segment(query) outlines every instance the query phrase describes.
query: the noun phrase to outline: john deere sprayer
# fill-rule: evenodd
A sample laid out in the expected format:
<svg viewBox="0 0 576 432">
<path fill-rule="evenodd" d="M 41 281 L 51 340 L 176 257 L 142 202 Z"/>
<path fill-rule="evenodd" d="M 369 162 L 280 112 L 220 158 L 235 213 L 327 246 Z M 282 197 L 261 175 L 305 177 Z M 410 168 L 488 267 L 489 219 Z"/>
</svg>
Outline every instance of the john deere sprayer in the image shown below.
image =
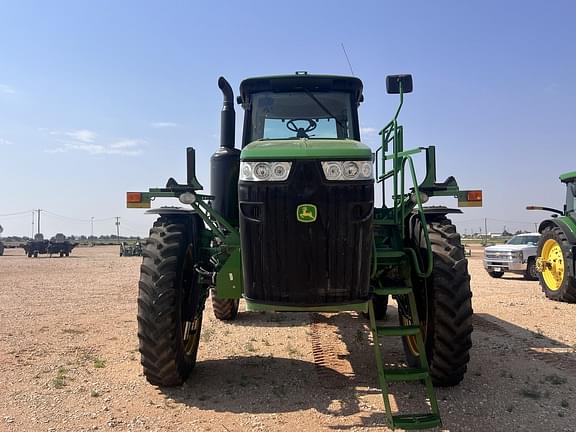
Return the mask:
<svg viewBox="0 0 576 432">
<path fill-rule="evenodd" d="M 553 212 L 553 217 L 542 222 L 539 227 L 541 235 L 538 246 L 536 265 L 542 289 L 548 299 L 576 303 L 576 188 L 576 171 L 560 175 L 560 181 L 566 184 L 566 202 L 563 210 L 539 206 L 528 206 L 527 210 L 541 210 Z"/>
<path fill-rule="evenodd" d="M 187 148 L 187 182 L 182 184 L 170 178 L 166 187 L 127 193 L 128 207 L 148 208 L 155 197 L 176 197 L 186 208 L 157 208 L 148 212 L 159 214 L 143 252 L 138 304 L 139 341 L 145 377 L 153 384 L 163 386 L 180 385 L 195 365 L 205 303 L 211 292 L 214 313 L 218 319 L 232 320 L 237 316 L 240 298 L 244 299 L 247 311 L 292 312 L 354 312 L 367 314 L 374 342 L 377 374 L 390 426 L 407 429 L 433 428 L 441 423 L 432 385 L 451 386 L 463 380 L 471 349 L 472 311 L 468 269 L 460 237 L 447 215 L 461 210 L 422 206 L 432 196 L 455 196 L 461 205 L 480 206 L 482 191 L 460 191 L 454 178 L 436 182 L 435 147 L 404 149 L 402 126 L 397 121 L 405 93 L 413 91 L 411 75 L 387 76 L 387 93 L 399 94 L 400 104 L 393 118 L 381 131 L 382 144 L 375 153 L 361 141 L 358 108 L 363 99 L 363 84 L 357 77 L 301 74 L 244 79 L 237 101 L 245 111 L 241 149 L 235 148 L 235 115 L 233 89 L 223 77 L 217 82 L 223 94 L 220 147 L 211 158 L 211 195 L 205 195 L 195 175 L 195 152 Z M 392 414 L 388 386 L 395 381 L 424 382 L 429 411 L 421 414 Z M 385 337 L 402 337 L 408 368 L 385 368 L 381 351 Z M 382 323 L 390 295 L 397 300 L 400 320 L 395 326 Z M 412 156 L 424 152 L 427 168 L 423 181 L 417 181 Z M 375 208 L 374 189 L 376 185 L 393 196 Z"/>
</svg>

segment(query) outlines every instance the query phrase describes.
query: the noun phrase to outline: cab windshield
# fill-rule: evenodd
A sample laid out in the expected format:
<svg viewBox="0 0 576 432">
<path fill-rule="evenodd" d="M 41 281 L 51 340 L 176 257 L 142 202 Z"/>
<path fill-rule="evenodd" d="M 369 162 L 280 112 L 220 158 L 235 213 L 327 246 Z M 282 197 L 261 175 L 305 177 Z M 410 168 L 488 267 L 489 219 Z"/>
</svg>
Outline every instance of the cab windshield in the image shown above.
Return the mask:
<svg viewBox="0 0 576 432">
<path fill-rule="evenodd" d="M 251 104 L 251 118 L 250 141 L 263 139 L 270 140 L 293 139 L 344 139 L 353 137 L 352 123 L 353 123 L 351 94 L 342 92 L 313 92 L 305 90 L 296 92 L 284 92 L 280 93 L 264 92 L 253 94 Z"/>
<path fill-rule="evenodd" d="M 537 244 L 539 239 L 539 236 L 513 236 L 507 243 L 507 244 L 514 245 L 522 245 L 533 244 Z"/>
</svg>

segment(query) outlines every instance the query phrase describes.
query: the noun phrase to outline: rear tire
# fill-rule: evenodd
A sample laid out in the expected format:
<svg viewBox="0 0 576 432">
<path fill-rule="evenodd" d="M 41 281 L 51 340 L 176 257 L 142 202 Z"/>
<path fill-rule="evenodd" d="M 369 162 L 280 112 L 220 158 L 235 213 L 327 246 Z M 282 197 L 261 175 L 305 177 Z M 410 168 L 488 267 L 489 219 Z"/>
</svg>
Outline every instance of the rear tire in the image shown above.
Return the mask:
<svg viewBox="0 0 576 432">
<path fill-rule="evenodd" d="M 218 319 L 224 321 L 230 321 L 236 319 L 238 314 L 239 304 L 239 299 L 223 299 L 217 298 L 214 294 L 214 289 L 211 292 L 212 303 L 214 316 Z"/>
<path fill-rule="evenodd" d="M 438 217 L 428 223 L 429 238 L 432 244 L 433 268 L 431 276 L 427 279 L 413 278 L 419 316 L 423 331 L 423 337 L 433 384 L 437 386 L 455 386 L 463 380 L 470 359 L 469 352 L 472 346 L 471 334 L 473 330 L 472 323 L 473 311 L 471 301 L 470 278 L 460 236 L 449 219 L 445 217 Z M 421 258 L 426 256 L 426 243 L 419 218 L 413 217 L 411 226 L 412 230 L 411 237 L 413 247 L 419 248 Z M 408 365 L 412 367 L 420 366 L 419 355 L 414 339 L 408 336 L 402 338 Z M 401 320 L 406 324 L 406 319 L 400 314 Z"/>
<path fill-rule="evenodd" d="M 539 272 L 537 271 L 536 264 L 536 258 L 531 256 L 528 260 L 527 264 L 527 268 L 525 274 L 524 273 L 524 278 L 528 280 L 538 280 L 539 278 Z"/>
<path fill-rule="evenodd" d="M 205 297 L 198 282 L 198 275 L 194 269 L 195 259 L 197 255 L 198 223 L 194 218 L 166 215 L 159 218 L 154 224 L 144 252 L 139 285 L 138 308 L 138 327 L 139 347 L 144 374 L 150 383 L 159 386 L 174 386 L 182 384 L 195 366 L 200 336 Z"/>
<path fill-rule="evenodd" d="M 576 282 L 574 272 L 574 257 L 572 257 L 570 252 L 572 247 L 563 231 L 558 227 L 553 227 L 545 230 L 539 241 L 537 253 L 540 261 L 542 259 L 547 259 L 554 262 L 554 266 L 539 273 L 539 279 L 541 287 L 547 298 L 552 300 L 572 303 L 576 303 Z M 552 245 L 557 245 L 559 249 L 557 254 L 553 254 L 551 249 L 547 254 L 546 247 L 547 242 Z M 561 270 L 562 278 L 555 279 L 559 276 Z"/>
<path fill-rule="evenodd" d="M 493 278 L 501 278 L 503 276 L 504 272 L 488 272 L 489 275 Z"/>
</svg>

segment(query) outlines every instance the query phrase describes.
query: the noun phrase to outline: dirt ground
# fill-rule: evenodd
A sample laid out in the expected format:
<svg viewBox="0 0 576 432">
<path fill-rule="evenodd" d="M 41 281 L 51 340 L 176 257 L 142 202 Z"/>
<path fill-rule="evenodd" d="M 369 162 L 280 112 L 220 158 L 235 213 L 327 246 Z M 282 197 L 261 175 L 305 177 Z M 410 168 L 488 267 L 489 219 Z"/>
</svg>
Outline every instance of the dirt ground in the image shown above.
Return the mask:
<svg viewBox="0 0 576 432">
<path fill-rule="evenodd" d="M 346 431 L 385 430 L 382 400 L 377 388 L 374 358 L 365 319 L 355 314 L 275 314 L 241 313 L 234 323 L 218 322 L 207 307 L 197 367 L 184 387 L 172 389 L 159 389 L 147 384 L 141 372 L 136 332 L 136 297 L 140 258 L 120 258 L 116 247 L 77 248 L 69 258 L 26 258 L 21 249 L 9 249 L 0 260 L 0 431 L 224 431 Z M 537 283 L 514 275 L 492 280 L 482 268 L 482 249 L 474 249 L 470 262 L 475 311 L 472 356 L 464 383 L 454 388 L 437 390 L 445 431 L 576 431 L 576 306 L 546 300 Z M 421 385 L 394 385 L 394 405 L 415 410 L 423 397 Z M 401 343 L 386 341 L 385 360 L 389 363 L 403 362 Z M 396 317 L 395 304 L 390 305 L 390 321 Z"/>
</svg>

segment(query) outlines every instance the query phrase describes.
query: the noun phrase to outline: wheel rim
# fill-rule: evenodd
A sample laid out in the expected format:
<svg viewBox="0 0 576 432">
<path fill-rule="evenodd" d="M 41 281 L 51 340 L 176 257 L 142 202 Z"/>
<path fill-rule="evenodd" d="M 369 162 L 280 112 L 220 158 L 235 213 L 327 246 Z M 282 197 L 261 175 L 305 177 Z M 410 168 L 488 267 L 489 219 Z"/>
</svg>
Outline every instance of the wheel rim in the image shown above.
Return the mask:
<svg viewBox="0 0 576 432">
<path fill-rule="evenodd" d="M 546 263 L 542 272 L 542 276 L 546 284 L 547 288 L 553 291 L 556 291 L 560 289 L 562 285 L 564 277 L 564 259 L 561 247 L 557 241 L 553 239 L 547 239 L 543 246 L 540 258 Z"/>
<path fill-rule="evenodd" d="M 183 341 L 184 351 L 186 355 L 192 355 L 197 349 L 199 344 L 199 340 L 202 320 L 201 316 L 192 321 L 187 321 L 183 323 Z"/>
<path fill-rule="evenodd" d="M 193 252 L 191 247 L 188 247 L 184 261 L 181 283 L 184 292 L 181 301 L 181 316 L 183 317 L 187 315 L 185 308 L 193 307 L 192 320 L 183 320 L 181 325 L 183 346 L 184 351 L 187 356 L 192 356 L 198 348 L 200 337 L 202 318 L 202 314 L 199 305 L 199 296 L 198 287 L 196 281 L 196 274 L 193 268 Z"/>
</svg>

